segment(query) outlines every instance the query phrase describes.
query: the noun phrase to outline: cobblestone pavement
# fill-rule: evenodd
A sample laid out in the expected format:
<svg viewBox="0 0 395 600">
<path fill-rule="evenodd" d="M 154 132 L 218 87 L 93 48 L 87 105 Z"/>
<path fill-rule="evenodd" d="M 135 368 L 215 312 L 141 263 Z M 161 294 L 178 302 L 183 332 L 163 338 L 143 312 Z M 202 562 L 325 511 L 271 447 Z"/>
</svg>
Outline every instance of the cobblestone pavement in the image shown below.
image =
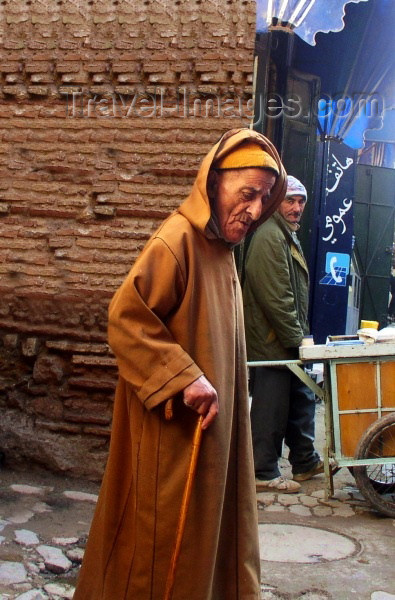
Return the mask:
<svg viewBox="0 0 395 600">
<path fill-rule="evenodd" d="M 325 475 L 319 475 L 303 483 L 299 494 L 285 494 L 266 492 L 257 494 L 260 527 L 277 524 L 279 533 L 291 526 L 302 526 L 302 531 L 294 546 L 289 548 L 287 557 L 282 551 L 282 562 L 275 562 L 276 545 L 285 544 L 282 537 L 267 538 L 267 528 L 260 539 L 262 563 L 262 600 L 395 600 L 395 572 L 394 568 L 395 544 L 395 520 L 384 516 L 372 509 L 357 488 L 353 477 L 347 468 L 342 468 L 334 477 L 334 497 L 325 500 Z M 311 541 L 311 533 L 321 533 L 325 536 L 327 532 L 337 535 L 338 545 L 350 541 L 355 545 L 355 552 L 333 561 L 327 558 L 314 555 L 314 549 L 310 560 L 303 563 L 297 561 L 298 554 L 307 554 Z M 316 418 L 316 447 L 322 454 L 324 445 L 324 431 L 323 406 L 318 404 Z M 284 477 L 292 477 L 289 463 L 283 458 L 279 463 Z M 273 546 L 267 551 L 262 549 L 266 543 Z"/>
<path fill-rule="evenodd" d="M 257 494 L 260 527 L 264 529 L 260 539 L 262 563 L 262 600 L 353 600 L 395 600 L 395 575 L 394 566 L 395 546 L 395 520 L 383 516 L 371 508 L 352 482 L 339 480 L 335 485 L 335 497 L 325 501 L 325 490 L 316 487 L 324 484 L 320 476 L 303 483 L 301 494 L 283 494 L 263 493 Z M 298 562 L 298 556 L 308 554 L 312 532 L 319 535 L 329 532 L 338 536 L 337 551 L 350 542 L 354 545 L 354 551 L 333 560 L 313 554 L 303 563 Z M 290 524 L 301 532 L 294 546 L 280 552 L 282 562 L 276 562 L 276 544 L 283 543 L 282 531 L 289 529 Z M 267 524 L 278 524 L 278 533 L 268 539 Z M 263 550 L 265 544 L 271 545 L 268 551 Z M 347 474 L 346 479 L 353 479 Z"/>
<path fill-rule="evenodd" d="M 43 472 L 26 473 L 2 470 L 0 477 L 0 600 L 55 600 L 72 598 L 79 567 L 81 562 L 99 487 L 97 484 L 66 479 Z"/>
<path fill-rule="evenodd" d="M 72 598 L 77 577 L 97 496 L 99 486 L 93 483 L 83 482 L 39 472 L 22 472 L 3 470 L 0 474 L 0 600 L 56 600 Z M 342 489 L 336 489 L 335 498 L 328 501 L 324 500 L 323 477 L 319 476 L 308 482 L 303 482 L 301 494 L 291 494 L 260 493 L 256 495 L 261 523 L 297 523 L 307 527 L 316 527 L 332 531 L 347 532 L 355 539 L 359 540 L 361 531 L 377 529 L 377 523 L 395 535 L 395 520 L 381 518 L 370 509 L 356 488 L 352 486 L 352 477 L 348 474 L 337 482 Z M 305 570 L 307 565 L 280 564 L 262 561 L 262 600 L 348 600 L 352 598 L 359 600 L 395 600 L 395 589 L 390 589 L 387 574 L 378 574 L 374 589 L 363 595 L 347 592 L 339 595 L 327 581 L 323 586 L 323 579 L 307 573 L 299 588 L 283 577 L 282 572 L 290 574 L 293 568 Z M 362 573 L 371 558 L 360 553 L 351 559 L 359 561 L 358 566 Z M 308 565 L 309 569 L 323 566 L 328 572 L 328 566 L 339 574 L 339 564 L 344 561 L 322 565 Z M 384 570 L 392 572 L 391 561 Z M 380 550 L 384 558 L 386 550 Z M 379 547 L 376 540 L 376 554 Z"/>
<path fill-rule="evenodd" d="M 395 600 L 395 575 L 394 571 L 395 541 L 395 519 L 385 518 L 370 507 L 355 486 L 354 480 L 348 469 L 341 469 L 334 479 L 335 497 L 325 501 L 323 474 L 303 483 L 299 494 L 285 494 L 266 492 L 257 494 L 262 564 L 262 600 Z M 72 479 L 44 471 L 20 471 L 1 469 L 0 474 L 0 600 L 59 600 L 72 598 L 99 489 L 98 483 Z M 313 534 L 323 539 L 328 534 L 338 540 L 336 550 L 342 551 L 342 538 L 356 549 L 340 558 L 331 559 L 333 548 L 310 552 L 310 541 Z M 317 448 L 322 452 L 323 436 L 322 407 L 318 407 L 317 436 Z M 295 546 L 284 552 L 286 537 L 293 526 L 299 532 Z M 291 476 L 289 465 L 284 457 L 281 461 L 282 472 L 287 478 Z M 267 530 L 277 525 L 279 538 L 271 538 Z M 296 562 L 299 555 L 309 556 L 306 562 Z M 283 550 L 278 559 L 278 546 Z"/>
<path fill-rule="evenodd" d="M 342 517 L 350 517 L 356 514 L 370 510 L 362 496 L 356 488 L 352 486 L 346 486 L 345 488 L 335 491 L 334 497 L 325 501 L 325 491 L 321 489 L 313 491 L 310 493 L 287 494 L 261 493 L 257 494 L 258 504 L 258 508 L 268 513 L 288 513 L 304 517 L 308 517 L 312 516 L 321 517 L 337 516 Z"/>
</svg>

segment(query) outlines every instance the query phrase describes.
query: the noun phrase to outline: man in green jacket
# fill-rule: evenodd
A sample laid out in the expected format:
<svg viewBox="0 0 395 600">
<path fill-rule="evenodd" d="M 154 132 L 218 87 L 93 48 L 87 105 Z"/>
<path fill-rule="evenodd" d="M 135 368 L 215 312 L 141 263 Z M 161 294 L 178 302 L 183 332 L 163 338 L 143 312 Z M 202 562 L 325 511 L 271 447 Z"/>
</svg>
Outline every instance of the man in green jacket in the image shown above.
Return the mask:
<svg viewBox="0 0 395 600">
<path fill-rule="evenodd" d="M 273 216 L 256 231 L 248 249 L 245 266 L 245 278 L 243 291 L 248 361 L 298 359 L 298 347 L 309 332 L 308 315 L 309 276 L 305 259 L 296 233 L 307 199 L 307 193 L 303 184 L 294 177 L 289 176 L 286 196 Z M 314 447 L 315 398 L 312 392 L 287 367 L 255 367 L 251 372 L 252 401 L 251 410 L 251 420 L 257 490 L 278 491 L 285 493 L 294 493 L 300 489 L 299 481 L 304 481 L 323 471 L 323 463 Z M 293 480 L 284 478 L 279 469 L 278 461 L 282 454 L 283 440 L 289 448 L 289 460 L 292 467 Z"/>
</svg>

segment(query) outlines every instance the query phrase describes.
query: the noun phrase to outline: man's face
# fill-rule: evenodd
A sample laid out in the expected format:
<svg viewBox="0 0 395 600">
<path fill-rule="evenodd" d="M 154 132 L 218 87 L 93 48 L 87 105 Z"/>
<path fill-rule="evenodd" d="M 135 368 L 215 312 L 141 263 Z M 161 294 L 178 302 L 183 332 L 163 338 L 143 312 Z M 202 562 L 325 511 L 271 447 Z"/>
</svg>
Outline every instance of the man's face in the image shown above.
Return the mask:
<svg viewBox="0 0 395 600">
<path fill-rule="evenodd" d="M 302 196 L 296 195 L 287 197 L 282 201 L 277 210 L 286 221 L 291 224 L 297 224 L 300 222 L 306 203 L 306 199 Z"/>
<path fill-rule="evenodd" d="M 259 219 L 275 182 L 276 178 L 272 171 L 260 168 L 245 168 L 213 173 L 213 179 L 209 180 L 209 194 L 213 201 L 214 208 L 218 221 L 221 233 L 225 240 L 231 243 L 237 244 L 244 238 L 253 222 Z"/>
</svg>

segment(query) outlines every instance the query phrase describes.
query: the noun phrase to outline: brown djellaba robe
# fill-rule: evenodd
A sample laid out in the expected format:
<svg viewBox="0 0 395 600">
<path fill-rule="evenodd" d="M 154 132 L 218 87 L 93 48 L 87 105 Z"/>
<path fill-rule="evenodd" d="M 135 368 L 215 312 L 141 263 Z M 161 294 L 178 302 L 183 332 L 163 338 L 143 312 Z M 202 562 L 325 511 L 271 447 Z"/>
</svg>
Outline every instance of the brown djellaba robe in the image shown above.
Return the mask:
<svg viewBox="0 0 395 600">
<path fill-rule="evenodd" d="M 112 300 L 109 311 L 109 342 L 118 360 L 119 382 L 116 391 L 109 456 L 80 574 L 74 600 L 162 600 L 174 544 L 182 496 L 189 464 L 197 413 L 184 406 L 179 393 L 203 373 L 218 392 L 220 411 L 214 423 L 204 431 L 175 579 L 173 600 L 258 600 L 260 596 L 260 569 L 255 485 L 248 404 L 245 347 L 241 295 L 231 247 L 208 227 L 211 211 L 206 189 L 208 173 L 214 158 L 222 157 L 245 140 L 254 139 L 278 162 L 280 173 L 260 222 L 270 216 L 282 199 L 286 189 L 286 175 L 276 151 L 266 138 L 249 129 L 228 131 L 204 158 L 189 197 L 155 232 Z M 164 405 L 169 398 L 175 398 L 173 420 L 165 420 Z"/>
</svg>

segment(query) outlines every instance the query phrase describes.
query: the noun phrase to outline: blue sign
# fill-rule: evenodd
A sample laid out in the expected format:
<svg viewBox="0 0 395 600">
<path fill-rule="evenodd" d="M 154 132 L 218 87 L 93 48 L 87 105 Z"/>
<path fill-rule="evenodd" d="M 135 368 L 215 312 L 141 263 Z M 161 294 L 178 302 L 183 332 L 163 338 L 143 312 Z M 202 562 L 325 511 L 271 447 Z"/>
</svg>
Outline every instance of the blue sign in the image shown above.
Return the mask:
<svg viewBox="0 0 395 600">
<path fill-rule="evenodd" d="M 315 212 L 317 225 L 314 264 L 312 271 L 311 310 L 311 327 L 316 343 L 325 343 L 327 336 L 345 334 L 346 330 L 348 295 L 348 277 L 352 252 L 354 179 L 355 151 L 338 141 L 326 140 L 324 144 L 322 159 L 324 163 L 320 185 L 320 193 L 315 204 Z"/>
<path fill-rule="evenodd" d="M 325 276 L 318 282 L 323 285 L 346 286 L 347 282 L 347 278 L 350 268 L 350 255 L 342 253 L 337 253 L 327 252 L 326 256 L 325 271 Z"/>
</svg>

